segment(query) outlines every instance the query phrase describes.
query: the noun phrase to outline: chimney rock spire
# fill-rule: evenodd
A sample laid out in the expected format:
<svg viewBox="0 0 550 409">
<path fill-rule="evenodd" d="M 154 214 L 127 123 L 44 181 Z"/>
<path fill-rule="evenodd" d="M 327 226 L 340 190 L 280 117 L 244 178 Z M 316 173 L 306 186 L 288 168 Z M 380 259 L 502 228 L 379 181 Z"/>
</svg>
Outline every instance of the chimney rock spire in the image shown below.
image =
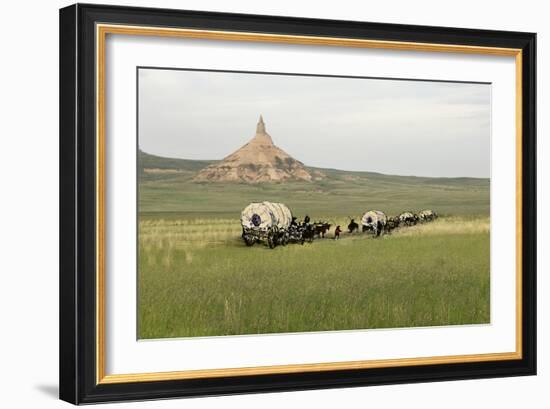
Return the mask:
<svg viewBox="0 0 550 409">
<path fill-rule="evenodd" d="M 257 125 L 256 134 L 246 144 L 223 159 L 210 165 L 203 169 L 194 177 L 194 181 L 203 182 L 242 182 L 254 184 L 268 182 L 280 182 L 289 180 L 310 181 L 321 176 L 316 176 L 307 169 L 304 164 L 293 158 L 287 153 L 273 143 L 271 136 L 267 133 L 262 115 L 260 115 Z"/>
<path fill-rule="evenodd" d="M 256 133 L 259 134 L 265 134 L 266 132 L 265 123 L 264 123 L 262 115 L 261 114 L 257 125 Z"/>
</svg>

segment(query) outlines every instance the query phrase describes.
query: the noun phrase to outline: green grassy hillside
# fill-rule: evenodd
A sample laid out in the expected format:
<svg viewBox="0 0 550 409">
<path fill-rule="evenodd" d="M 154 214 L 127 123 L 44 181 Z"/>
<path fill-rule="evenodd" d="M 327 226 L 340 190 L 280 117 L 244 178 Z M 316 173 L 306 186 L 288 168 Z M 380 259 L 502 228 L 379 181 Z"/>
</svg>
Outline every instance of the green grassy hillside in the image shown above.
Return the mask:
<svg viewBox="0 0 550 409">
<path fill-rule="evenodd" d="M 217 161 L 197 160 L 189 160 L 173 158 L 167 158 L 149 154 L 140 150 L 138 158 L 139 162 L 139 167 L 141 170 L 146 169 L 179 170 L 186 171 L 197 171 Z"/>
<path fill-rule="evenodd" d="M 153 213 L 165 213 L 164 217 L 193 217 L 207 214 L 216 217 L 236 216 L 249 202 L 266 200 L 285 203 L 299 218 L 308 213 L 312 217 L 327 217 L 343 215 L 357 217 L 368 209 L 379 209 L 390 215 L 406 210 L 433 209 L 442 214 L 465 215 L 488 215 L 490 186 L 488 179 L 463 178 L 435 178 L 387 175 L 371 172 L 352 172 L 329 169 L 316 169 L 327 175 L 324 180 L 313 182 L 292 182 L 255 185 L 234 183 L 198 183 L 191 180 L 196 172 L 213 162 L 163 158 L 141 153 L 140 158 L 139 209 L 145 218 Z"/>
</svg>

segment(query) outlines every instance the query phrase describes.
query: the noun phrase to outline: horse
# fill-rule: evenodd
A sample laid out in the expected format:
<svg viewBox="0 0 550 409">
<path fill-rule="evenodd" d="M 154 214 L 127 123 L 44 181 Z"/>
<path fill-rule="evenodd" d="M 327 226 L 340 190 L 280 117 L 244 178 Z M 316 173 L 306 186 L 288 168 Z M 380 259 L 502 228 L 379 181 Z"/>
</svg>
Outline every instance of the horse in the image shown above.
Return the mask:
<svg viewBox="0 0 550 409">
<path fill-rule="evenodd" d="M 317 222 L 313 224 L 313 229 L 315 237 L 316 236 L 320 236 L 318 237 L 323 238 L 325 237 L 325 233 L 329 231 L 331 226 L 331 224 L 324 222 Z"/>
<path fill-rule="evenodd" d="M 300 227 L 302 231 L 302 244 L 306 241 L 310 243 L 312 243 L 314 238 L 315 232 L 315 231 L 312 225 L 310 224 L 303 223 Z"/>
<path fill-rule="evenodd" d="M 354 233 L 352 232 L 358 231 L 359 227 L 359 225 L 353 220 L 355 219 L 351 219 L 351 220 L 347 227 L 348 227 L 348 229 L 349 233 Z"/>
</svg>

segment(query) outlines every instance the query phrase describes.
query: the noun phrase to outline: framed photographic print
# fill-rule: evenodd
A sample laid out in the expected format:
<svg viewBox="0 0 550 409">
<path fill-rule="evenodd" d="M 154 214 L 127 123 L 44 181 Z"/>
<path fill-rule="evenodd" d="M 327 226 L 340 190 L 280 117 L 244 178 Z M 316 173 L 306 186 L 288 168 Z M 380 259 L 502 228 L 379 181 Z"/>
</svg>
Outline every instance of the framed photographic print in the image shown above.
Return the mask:
<svg viewBox="0 0 550 409">
<path fill-rule="evenodd" d="M 60 10 L 60 398 L 76 404 L 97 402 L 342 387 L 536 374 L 535 34 L 526 33 L 92 5 L 74 5 Z"/>
</svg>

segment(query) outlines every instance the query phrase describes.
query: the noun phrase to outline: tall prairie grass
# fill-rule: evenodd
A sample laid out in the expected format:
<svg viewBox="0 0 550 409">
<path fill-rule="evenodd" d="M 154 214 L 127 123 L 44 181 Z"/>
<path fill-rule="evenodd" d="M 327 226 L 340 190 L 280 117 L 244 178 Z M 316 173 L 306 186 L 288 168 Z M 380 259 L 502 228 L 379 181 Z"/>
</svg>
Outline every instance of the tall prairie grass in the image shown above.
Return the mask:
<svg viewBox="0 0 550 409">
<path fill-rule="evenodd" d="M 489 292 L 489 219 L 485 217 L 444 217 L 434 222 L 397 230 L 377 239 L 361 234 L 343 234 L 340 241 L 331 240 L 335 225 L 340 224 L 344 230 L 349 221 L 348 217 L 316 217 L 334 224 L 326 239 L 303 245 L 296 244 L 271 250 L 262 244 L 247 248 L 240 238 L 241 229 L 237 218 L 218 218 L 198 217 L 142 218 L 139 224 L 139 338 L 156 338 L 315 331 L 486 323 L 490 321 Z"/>
</svg>

